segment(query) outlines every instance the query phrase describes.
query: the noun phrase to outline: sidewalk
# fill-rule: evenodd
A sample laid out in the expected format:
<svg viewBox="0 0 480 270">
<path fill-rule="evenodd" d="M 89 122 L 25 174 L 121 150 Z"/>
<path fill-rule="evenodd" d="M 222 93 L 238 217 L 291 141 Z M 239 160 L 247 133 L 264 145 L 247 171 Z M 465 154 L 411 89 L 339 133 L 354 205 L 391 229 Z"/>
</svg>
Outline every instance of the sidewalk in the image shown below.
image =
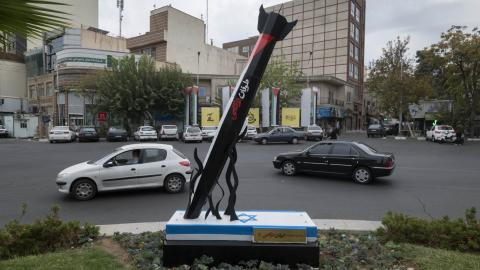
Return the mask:
<svg viewBox="0 0 480 270">
<path fill-rule="evenodd" d="M 374 231 L 382 226 L 380 221 L 352 220 L 330 219 L 312 219 L 317 226 L 318 230 L 328 230 L 332 229 L 344 231 Z M 115 232 L 124 233 L 128 233 L 139 234 L 143 232 L 154 232 L 164 230 L 167 222 L 146 222 L 142 223 L 129 223 L 121 224 L 99 225 L 101 235 L 112 236 Z"/>
</svg>

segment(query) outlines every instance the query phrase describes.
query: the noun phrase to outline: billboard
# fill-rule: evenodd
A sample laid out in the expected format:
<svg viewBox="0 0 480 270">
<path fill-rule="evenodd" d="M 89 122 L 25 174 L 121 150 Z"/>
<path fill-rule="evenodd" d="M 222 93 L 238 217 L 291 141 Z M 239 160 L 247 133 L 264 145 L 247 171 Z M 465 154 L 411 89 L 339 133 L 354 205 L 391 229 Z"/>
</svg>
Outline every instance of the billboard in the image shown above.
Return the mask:
<svg viewBox="0 0 480 270">
<path fill-rule="evenodd" d="M 220 108 L 218 107 L 201 107 L 201 126 L 218 126 L 220 117 Z"/>
<path fill-rule="evenodd" d="M 282 108 L 281 124 L 284 126 L 294 127 L 295 128 L 300 126 L 300 108 Z"/>
<path fill-rule="evenodd" d="M 261 127 L 260 126 L 260 118 L 259 120 L 260 114 L 260 109 L 258 108 L 250 108 L 248 115 L 248 125 L 254 126 L 257 128 Z"/>
</svg>

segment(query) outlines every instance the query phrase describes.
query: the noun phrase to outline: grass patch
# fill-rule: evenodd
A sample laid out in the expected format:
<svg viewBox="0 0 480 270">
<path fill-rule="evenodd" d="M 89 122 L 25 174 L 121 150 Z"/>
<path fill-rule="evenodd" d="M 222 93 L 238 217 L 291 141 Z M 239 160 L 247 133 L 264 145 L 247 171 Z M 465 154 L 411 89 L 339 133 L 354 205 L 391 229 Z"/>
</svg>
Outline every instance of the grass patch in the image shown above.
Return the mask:
<svg viewBox="0 0 480 270">
<path fill-rule="evenodd" d="M 429 270 L 452 269 L 480 269 L 480 255 L 447 250 L 430 248 L 416 245 L 405 244 L 403 247 L 404 256 L 413 262 L 415 269 Z"/>
<path fill-rule="evenodd" d="M 42 255 L 19 257 L 10 260 L 0 261 L 0 269 L 11 270 L 28 270 L 32 269 L 39 270 L 62 270 L 66 269 L 73 270 L 85 270 L 90 269 L 101 270 L 120 269 L 118 270 L 128 269 L 120 263 L 115 258 L 104 251 L 93 247 L 84 247 L 81 248 L 59 252 L 49 253 Z"/>
</svg>

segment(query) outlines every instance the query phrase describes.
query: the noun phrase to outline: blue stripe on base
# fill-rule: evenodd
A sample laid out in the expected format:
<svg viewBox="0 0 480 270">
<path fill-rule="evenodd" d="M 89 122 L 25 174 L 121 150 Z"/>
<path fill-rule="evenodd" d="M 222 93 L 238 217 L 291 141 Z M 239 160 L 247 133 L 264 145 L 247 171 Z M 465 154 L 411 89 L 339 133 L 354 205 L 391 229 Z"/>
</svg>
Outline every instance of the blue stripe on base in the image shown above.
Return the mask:
<svg viewBox="0 0 480 270">
<path fill-rule="evenodd" d="M 166 234 L 221 234 L 244 235 L 253 235 L 254 228 L 276 229 L 293 230 L 306 230 L 307 237 L 317 237 L 317 227 L 293 226 L 253 226 L 231 225 L 213 225 L 203 224 L 181 225 L 172 225 L 166 224 Z"/>
</svg>

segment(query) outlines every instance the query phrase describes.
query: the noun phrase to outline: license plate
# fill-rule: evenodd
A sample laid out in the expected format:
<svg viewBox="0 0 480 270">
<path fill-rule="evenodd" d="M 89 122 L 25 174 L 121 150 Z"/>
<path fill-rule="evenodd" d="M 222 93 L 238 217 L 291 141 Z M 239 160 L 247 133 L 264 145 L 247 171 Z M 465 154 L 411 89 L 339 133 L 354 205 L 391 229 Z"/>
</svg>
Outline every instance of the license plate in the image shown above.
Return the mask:
<svg viewBox="0 0 480 270">
<path fill-rule="evenodd" d="M 121 138 L 121 136 L 119 135 L 117 135 L 116 138 Z"/>
<path fill-rule="evenodd" d="M 375 132 L 377 130 L 372 130 L 370 131 Z"/>
</svg>

